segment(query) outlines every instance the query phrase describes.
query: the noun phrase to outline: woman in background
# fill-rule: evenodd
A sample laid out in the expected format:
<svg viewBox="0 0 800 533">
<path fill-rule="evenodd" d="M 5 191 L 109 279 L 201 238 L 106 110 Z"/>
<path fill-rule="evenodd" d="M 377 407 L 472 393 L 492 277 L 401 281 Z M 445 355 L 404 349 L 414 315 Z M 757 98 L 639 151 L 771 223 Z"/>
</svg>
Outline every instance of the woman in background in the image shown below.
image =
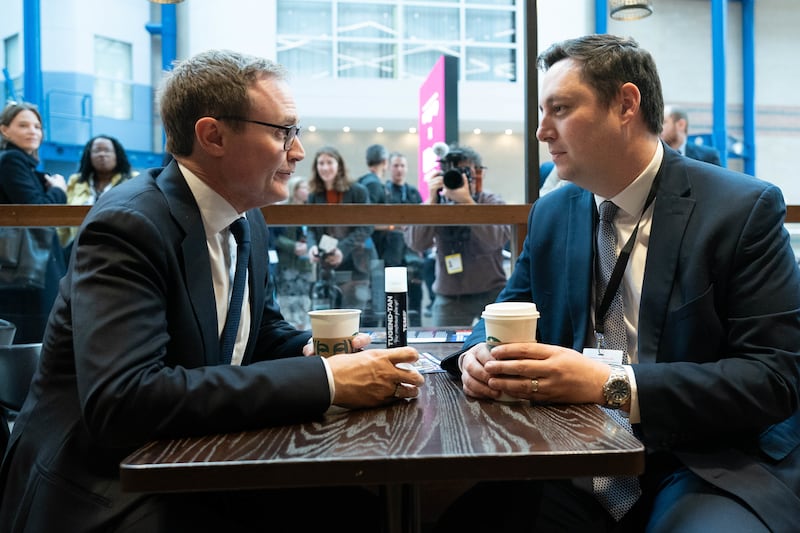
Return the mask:
<svg viewBox="0 0 800 533">
<path fill-rule="evenodd" d="M 139 173 L 131 171 L 131 166 L 124 148 L 118 140 L 108 135 L 98 135 L 89 140 L 84 147 L 77 173 L 71 175 L 67 183 L 67 205 L 93 205 L 104 191 Z M 77 227 L 59 228 L 59 236 L 62 245 L 69 249 L 72 241 L 77 233 Z M 67 251 L 66 258 L 70 257 Z"/>
<path fill-rule="evenodd" d="M 312 263 L 321 261 L 323 268 L 344 272 L 352 272 L 350 279 L 353 283 L 344 280 L 342 284 L 343 301 L 341 305 L 366 310 L 371 299 L 369 283 L 371 260 L 379 258 L 370 237 L 373 231 L 372 226 L 331 226 L 329 227 L 311 227 L 309 233 L 310 259 Z M 330 145 L 318 150 L 314 158 L 309 186 L 310 191 L 308 204 L 369 203 L 369 196 L 366 188 L 350 180 L 344 160 L 338 150 Z M 328 235 L 338 240 L 338 244 L 329 250 L 319 246 L 323 235 Z"/>
<path fill-rule="evenodd" d="M 49 175 L 35 170 L 39 163 L 38 152 L 43 137 L 41 117 L 36 106 L 26 103 L 13 103 L 6 106 L 0 117 L 0 204 L 64 204 L 66 200 L 66 182 L 61 174 Z M 65 272 L 65 267 L 62 250 L 55 233 L 53 233 L 51 251 L 47 267 L 45 287 L 41 289 L 0 287 L 0 317 L 15 324 L 17 328 L 14 343 L 33 343 L 42 341 L 45 325 L 56 295 L 58 283 Z"/>
<path fill-rule="evenodd" d="M 310 325 L 307 312 L 311 309 L 310 292 L 313 279 L 312 266 L 310 262 L 306 226 L 289 226 L 283 227 L 269 228 L 274 233 L 278 257 L 277 297 L 281 312 L 285 319 L 297 329 L 309 329 Z M 308 180 L 298 175 L 290 179 L 288 183 L 289 196 L 286 204 L 305 204 L 309 194 Z"/>
</svg>

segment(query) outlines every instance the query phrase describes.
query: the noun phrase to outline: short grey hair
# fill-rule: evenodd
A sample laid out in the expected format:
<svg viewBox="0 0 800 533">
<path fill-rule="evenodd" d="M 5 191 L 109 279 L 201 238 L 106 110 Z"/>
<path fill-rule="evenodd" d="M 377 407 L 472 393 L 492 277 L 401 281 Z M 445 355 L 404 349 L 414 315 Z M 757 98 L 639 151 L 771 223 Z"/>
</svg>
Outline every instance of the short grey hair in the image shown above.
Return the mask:
<svg viewBox="0 0 800 533">
<path fill-rule="evenodd" d="M 166 151 L 178 156 L 186 156 L 192 153 L 195 136 L 194 128 L 197 121 L 204 117 L 238 116 L 247 117 L 251 108 L 248 91 L 257 81 L 270 78 L 286 79 L 288 71 L 282 66 L 267 59 L 225 50 L 209 50 L 175 64 L 173 70 L 167 73 L 160 91 L 160 104 L 161 116 L 167 139 Z M 231 128 L 244 128 L 242 124 L 232 122 Z"/>
</svg>

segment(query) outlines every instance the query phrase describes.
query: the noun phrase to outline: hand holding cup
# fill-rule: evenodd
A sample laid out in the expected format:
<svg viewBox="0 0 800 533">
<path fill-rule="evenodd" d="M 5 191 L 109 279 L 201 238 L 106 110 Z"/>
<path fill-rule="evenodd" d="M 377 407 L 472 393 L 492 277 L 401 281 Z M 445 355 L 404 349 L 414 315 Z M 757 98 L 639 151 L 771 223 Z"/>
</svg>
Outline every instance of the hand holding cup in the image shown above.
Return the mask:
<svg viewBox="0 0 800 533">
<path fill-rule="evenodd" d="M 482 315 L 485 324 L 487 345 L 490 349 L 500 344 L 526 342 L 536 342 L 536 331 L 538 319 L 540 315 L 534 303 L 528 302 L 500 302 L 487 305 Z M 504 392 L 497 400 L 507 402 L 528 401 L 523 398 L 518 398 Z"/>
</svg>

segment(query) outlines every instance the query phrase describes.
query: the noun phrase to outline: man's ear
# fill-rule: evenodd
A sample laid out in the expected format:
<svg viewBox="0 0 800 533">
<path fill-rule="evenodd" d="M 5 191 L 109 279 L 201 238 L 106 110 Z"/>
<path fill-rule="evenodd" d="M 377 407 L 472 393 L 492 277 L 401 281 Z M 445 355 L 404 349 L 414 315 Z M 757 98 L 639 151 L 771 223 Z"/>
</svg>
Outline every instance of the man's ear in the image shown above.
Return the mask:
<svg viewBox="0 0 800 533">
<path fill-rule="evenodd" d="M 224 154 L 224 135 L 230 131 L 217 119 L 210 117 L 204 117 L 195 122 L 195 134 L 198 146 L 204 151 L 212 156 L 220 156 Z"/>
<path fill-rule="evenodd" d="M 626 82 L 620 87 L 620 115 L 623 122 L 630 122 L 631 119 L 638 114 L 640 108 L 641 96 L 639 89 L 634 83 Z"/>
</svg>

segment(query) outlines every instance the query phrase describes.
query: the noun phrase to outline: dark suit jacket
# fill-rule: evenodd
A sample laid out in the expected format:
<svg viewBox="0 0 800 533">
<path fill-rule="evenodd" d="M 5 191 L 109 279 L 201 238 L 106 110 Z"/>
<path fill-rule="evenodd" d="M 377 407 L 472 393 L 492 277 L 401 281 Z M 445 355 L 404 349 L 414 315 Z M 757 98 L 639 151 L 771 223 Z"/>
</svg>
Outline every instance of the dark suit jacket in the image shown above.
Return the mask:
<svg viewBox="0 0 800 533">
<path fill-rule="evenodd" d="M 386 203 L 385 198 L 384 182 L 373 172 L 370 172 L 358 178 L 357 183 L 367 189 L 371 203 L 380 204 Z"/>
<path fill-rule="evenodd" d="M 711 483 L 743 498 L 774 531 L 790 531 L 800 523 L 800 422 L 797 403 L 800 386 L 800 275 L 784 226 L 785 207 L 780 190 L 768 183 L 686 158 L 665 147 L 655 204 L 642 290 L 638 338 L 639 364 L 634 365 L 642 422 L 633 427 L 648 448 L 648 473 L 655 454 L 676 459 Z M 582 351 L 591 326 L 593 216 L 596 210 L 592 193 L 570 184 L 539 199 L 532 208 L 526 241 L 510 280 L 498 300 L 534 301 L 539 309 L 538 340 Z M 482 321 L 464 345 L 474 345 L 486 338 Z M 451 356 L 444 365 L 452 373 L 457 373 L 457 357 Z"/>
<path fill-rule="evenodd" d="M 721 163 L 720 154 L 716 148 L 692 143 L 686 143 L 686 151 L 685 155 L 690 158 L 714 164 L 720 167 Z"/>
<path fill-rule="evenodd" d="M 242 367 L 220 364 L 216 310 L 206 238 L 200 212 L 175 162 L 160 172 L 153 169 L 106 192 L 90 212 L 81 229 L 47 329 L 39 367 L 21 415 L 13 429 L 10 446 L 0 474 L 5 490 L 0 508 L 0 531 L 108 531 L 143 502 L 143 495 L 121 492 L 118 477 L 119 460 L 151 439 L 243 430 L 319 416 L 329 407 L 330 397 L 325 367 L 318 357 L 298 357 L 309 336 L 285 323 L 268 290 L 267 229 L 260 209 L 248 211 L 252 243 L 249 271 L 252 324 Z"/>
</svg>

